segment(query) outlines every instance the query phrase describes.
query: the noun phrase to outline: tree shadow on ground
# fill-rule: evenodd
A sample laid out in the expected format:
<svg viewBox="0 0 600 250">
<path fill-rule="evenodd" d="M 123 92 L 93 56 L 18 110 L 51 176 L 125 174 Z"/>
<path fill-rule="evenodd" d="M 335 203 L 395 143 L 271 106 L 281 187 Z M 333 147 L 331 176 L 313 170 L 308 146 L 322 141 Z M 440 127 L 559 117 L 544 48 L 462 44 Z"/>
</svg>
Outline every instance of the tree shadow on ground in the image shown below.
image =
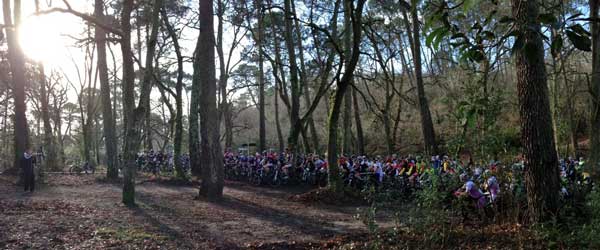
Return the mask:
<svg viewBox="0 0 600 250">
<path fill-rule="evenodd" d="M 155 195 L 144 192 L 138 192 L 136 196 L 138 201 L 141 206 L 133 209 L 137 215 L 141 216 L 146 219 L 154 227 L 173 238 L 185 240 L 185 247 L 194 247 L 194 245 L 190 240 L 196 241 L 200 239 L 214 240 L 217 247 L 228 249 L 234 249 L 242 247 L 238 244 L 239 238 L 234 239 L 225 234 L 221 233 L 223 223 L 230 221 L 239 221 L 234 218 L 221 218 L 222 222 L 218 223 L 210 222 L 214 225 L 209 225 L 200 218 L 194 218 L 180 208 L 175 208 L 165 203 L 163 199 Z M 221 201 L 210 203 L 220 210 L 226 212 L 234 212 L 245 215 L 245 217 L 267 222 L 277 227 L 288 228 L 292 231 L 312 236 L 315 238 L 325 238 L 342 233 L 351 233 L 357 229 L 344 226 L 335 225 L 325 220 L 293 213 L 248 201 L 226 194 Z M 170 225 L 174 225 L 182 229 L 175 229 Z"/>
<path fill-rule="evenodd" d="M 247 183 L 239 182 L 229 182 L 225 184 L 226 188 L 239 191 L 246 192 L 253 192 L 260 195 L 265 196 L 276 199 L 288 200 L 288 197 L 294 195 L 301 194 L 314 189 L 314 188 L 306 186 L 292 187 L 281 187 L 259 186 L 255 186 Z"/>
<path fill-rule="evenodd" d="M 257 219 L 269 222 L 280 227 L 286 227 L 305 234 L 316 235 L 323 237 L 327 237 L 342 232 L 347 232 L 351 230 L 351 228 L 335 226 L 331 223 L 320 219 L 293 213 L 247 201 L 226 194 L 223 199 L 215 204 L 225 209 L 232 209 Z"/>
<path fill-rule="evenodd" d="M 201 247 L 193 243 L 204 243 L 213 238 L 217 242 L 210 242 L 214 244 L 217 249 L 238 249 L 239 247 L 233 242 L 228 240 L 217 234 L 219 232 L 213 232 L 202 226 L 202 220 L 196 220 L 188 217 L 180 211 L 167 205 L 163 202 L 157 200 L 152 195 L 137 191 L 136 198 L 140 206 L 131 208 L 135 215 L 143 218 L 155 228 L 170 237 L 184 248 L 193 249 L 205 248 L 206 246 Z M 168 224 L 176 225 L 181 229 L 176 229 Z M 188 233 L 187 229 L 193 231 Z"/>
</svg>

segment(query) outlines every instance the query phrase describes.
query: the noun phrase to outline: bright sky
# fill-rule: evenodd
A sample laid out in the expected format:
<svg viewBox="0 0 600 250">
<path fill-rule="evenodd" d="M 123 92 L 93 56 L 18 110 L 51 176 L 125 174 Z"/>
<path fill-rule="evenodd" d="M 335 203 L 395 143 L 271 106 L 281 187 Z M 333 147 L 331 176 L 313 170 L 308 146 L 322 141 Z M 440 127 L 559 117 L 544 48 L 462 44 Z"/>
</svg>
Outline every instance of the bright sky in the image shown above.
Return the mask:
<svg viewBox="0 0 600 250">
<path fill-rule="evenodd" d="M 83 31 L 84 23 L 81 19 L 70 14 L 56 13 L 38 16 L 34 15 L 35 9 L 34 1 L 22 1 L 22 17 L 21 26 L 19 29 L 19 38 L 20 44 L 25 54 L 29 59 L 43 63 L 47 74 L 49 75 L 53 69 L 63 73 L 78 86 L 77 70 L 73 61 L 79 62 L 83 62 L 84 58 L 84 54 L 82 50 L 74 47 L 75 41 L 72 37 L 81 37 L 80 35 Z M 93 6 L 89 0 L 78 0 L 76 1 L 69 1 L 73 8 L 79 11 L 89 13 L 93 12 Z M 40 0 L 40 9 L 43 10 L 49 8 L 47 2 L 52 2 L 53 7 L 64 7 L 61 1 L 50 1 Z M 68 94 L 71 102 L 76 102 L 76 95 L 75 90 L 71 89 Z"/>
<path fill-rule="evenodd" d="M 23 2 L 22 11 L 22 24 L 20 28 L 20 35 L 19 40 L 25 54 L 29 58 L 43 63 L 46 69 L 48 75 L 52 69 L 62 72 L 78 86 L 78 80 L 76 67 L 73 61 L 77 62 L 82 69 L 84 58 L 84 50 L 74 47 L 75 42 L 74 38 L 81 37 L 85 23 L 81 19 L 70 14 L 60 13 L 56 13 L 39 16 L 34 15 L 35 8 L 34 1 L 28 0 Z M 184 56 L 191 56 L 198 36 L 198 31 L 190 28 L 186 28 L 180 39 Z M 93 13 L 93 1 L 89 0 L 71 0 L 69 2 L 72 8 L 77 11 L 87 13 Z M 52 7 L 65 7 L 61 1 L 54 1 L 40 0 L 40 10 L 49 9 L 48 2 L 52 3 Z M 241 48 L 237 48 L 234 52 L 232 60 L 234 62 L 240 59 Z M 69 93 L 69 98 L 71 102 L 76 102 L 76 95 L 75 91 L 71 89 Z M 184 68 L 187 73 L 192 74 L 192 63 L 185 63 Z M 225 47 L 231 46 L 228 37 L 229 33 L 225 31 Z M 118 61 L 120 52 L 118 46 L 113 46 Z M 160 96 L 157 91 L 153 91 L 153 99 L 157 100 Z M 135 34 L 132 34 L 132 40 L 135 40 Z M 109 57 L 109 69 L 112 61 Z M 184 100 L 184 105 L 187 106 L 187 100 Z M 189 110 L 185 106 L 183 110 Z M 187 99 L 185 95 L 183 99 Z"/>
</svg>

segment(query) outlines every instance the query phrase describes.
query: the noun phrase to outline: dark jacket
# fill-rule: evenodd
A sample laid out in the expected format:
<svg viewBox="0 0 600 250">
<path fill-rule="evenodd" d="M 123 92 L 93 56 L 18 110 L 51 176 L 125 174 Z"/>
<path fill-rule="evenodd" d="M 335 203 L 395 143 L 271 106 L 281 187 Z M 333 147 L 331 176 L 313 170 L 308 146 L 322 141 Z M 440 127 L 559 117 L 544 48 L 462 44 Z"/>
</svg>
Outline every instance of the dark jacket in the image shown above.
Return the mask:
<svg viewBox="0 0 600 250">
<path fill-rule="evenodd" d="M 29 173 L 33 172 L 35 160 L 36 159 L 32 156 L 28 158 L 27 159 L 24 155 L 21 159 L 20 165 L 22 169 L 25 173 Z"/>
</svg>

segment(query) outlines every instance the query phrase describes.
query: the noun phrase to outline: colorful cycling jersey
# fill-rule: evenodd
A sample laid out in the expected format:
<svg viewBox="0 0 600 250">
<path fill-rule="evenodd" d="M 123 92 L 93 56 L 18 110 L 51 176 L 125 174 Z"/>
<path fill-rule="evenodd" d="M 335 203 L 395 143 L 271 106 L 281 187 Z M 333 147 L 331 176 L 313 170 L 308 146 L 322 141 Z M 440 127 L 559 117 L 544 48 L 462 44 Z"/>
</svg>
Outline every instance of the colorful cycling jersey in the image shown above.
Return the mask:
<svg viewBox="0 0 600 250">
<path fill-rule="evenodd" d="M 318 159 L 315 161 L 315 165 L 317 168 L 321 168 L 324 164 L 326 162 L 322 161 L 324 160 Z"/>
<path fill-rule="evenodd" d="M 466 182 L 465 186 L 465 190 L 468 195 L 472 198 L 476 200 L 477 200 L 477 207 L 480 208 L 484 207 L 486 203 L 484 194 L 483 193 L 479 188 L 477 188 L 474 182 L 470 180 Z"/>
<path fill-rule="evenodd" d="M 491 176 L 487 181 L 488 190 L 489 190 L 492 201 L 495 201 L 500 190 L 497 180 L 495 176 Z"/>
</svg>

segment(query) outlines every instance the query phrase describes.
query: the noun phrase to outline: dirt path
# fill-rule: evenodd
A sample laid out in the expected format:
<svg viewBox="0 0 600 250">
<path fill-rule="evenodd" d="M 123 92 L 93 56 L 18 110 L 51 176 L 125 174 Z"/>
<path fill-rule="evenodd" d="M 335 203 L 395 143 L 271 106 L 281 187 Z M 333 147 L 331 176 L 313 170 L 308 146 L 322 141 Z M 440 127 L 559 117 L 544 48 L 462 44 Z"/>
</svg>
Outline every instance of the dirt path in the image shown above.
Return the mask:
<svg viewBox="0 0 600 250">
<path fill-rule="evenodd" d="M 79 176 L 55 175 L 48 178 L 48 184 L 34 194 L 25 194 L 5 179 L 0 181 L 0 249 L 30 248 L 79 249 L 111 248 L 116 249 L 237 249 L 262 243 L 286 242 L 314 242 L 337 235 L 364 232 L 364 225 L 353 218 L 357 207 L 336 207 L 320 205 L 310 205 L 289 201 L 288 196 L 305 190 L 283 190 L 255 187 L 241 183 L 226 183 L 223 202 L 213 203 L 195 199 L 198 189 L 190 186 L 175 186 L 146 182 L 136 186 L 138 207 L 131 209 L 121 205 L 120 185 L 97 182 L 93 176 Z"/>
</svg>

